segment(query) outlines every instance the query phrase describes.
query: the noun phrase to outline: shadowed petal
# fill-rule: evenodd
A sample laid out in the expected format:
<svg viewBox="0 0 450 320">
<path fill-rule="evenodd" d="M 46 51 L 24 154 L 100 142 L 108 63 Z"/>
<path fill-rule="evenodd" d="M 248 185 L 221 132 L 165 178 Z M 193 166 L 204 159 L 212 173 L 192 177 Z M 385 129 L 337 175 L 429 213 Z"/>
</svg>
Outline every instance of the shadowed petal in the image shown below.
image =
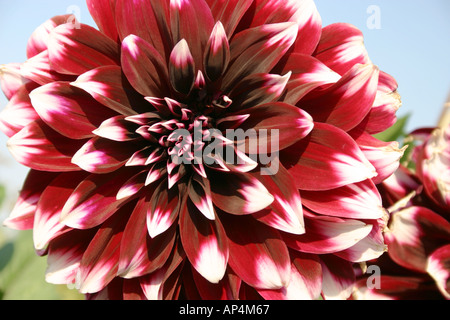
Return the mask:
<svg viewBox="0 0 450 320">
<path fill-rule="evenodd" d="M 355 281 L 355 275 L 351 263 L 341 259 L 332 255 L 325 255 L 320 257 L 322 266 L 323 282 L 322 289 L 324 298 L 328 300 L 345 300 L 351 295 Z"/>
<path fill-rule="evenodd" d="M 252 4 L 253 0 L 230 1 L 226 1 L 206 0 L 206 1 L 211 9 L 215 21 L 220 21 L 223 25 L 227 35 L 229 40 L 232 36 L 241 19 Z"/>
<path fill-rule="evenodd" d="M 122 41 L 122 69 L 128 80 L 134 88 L 137 91 L 144 96 L 153 97 L 159 97 L 170 96 L 167 90 L 169 81 L 168 70 L 165 62 L 157 50 L 149 43 L 135 35 L 130 35 Z"/>
<path fill-rule="evenodd" d="M 229 213 L 239 215 L 252 214 L 265 208 L 273 202 L 274 198 L 263 184 L 247 173 L 241 173 L 237 174 L 229 172 L 225 173 L 226 174 L 215 173 L 210 177 L 212 197 L 213 203 L 219 208 Z"/>
<path fill-rule="evenodd" d="M 99 137 L 94 137 L 84 144 L 74 155 L 72 159 L 72 162 L 84 170 L 93 173 L 107 173 L 115 171 L 125 165 L 131 156 L 132 156 L 138 147 L 130 143 L 119 142 Z"/>
<path fill-rule="evenodd" d="M 181 39 L 175 46 L 170 56 L 169 65 L 169 70 L 170 80 L 173 87 L 176 91 L 184 94 L 188 94 L 192 88 L 194 84 L 195 80 L 195 64 L 194 59 L 190 51 L 188 44 L 185 39 Z"/>
<path fill-rule="evenodd" d="M 215 26 L 208 41 L 204 55 L 204 66 L 207 77 L 212 81 L 218 80 L 223 74 L 228 66 L 230 59 L 230 50 L 228 41 L 226 33 L 222 24 L 219 20 Z"/>
<path fill-rule="evenodd" d="M 428 258 L 427 268 L 427 272 L 432 276 L 441 292 L 446 298 L 446 299 L 450 299 L 450 287 L 449 283 L 450 275 L 450 270 L 448 266 L 450 265 L 450 245 L 446 245 L 434 251 Z"/>
</svg>

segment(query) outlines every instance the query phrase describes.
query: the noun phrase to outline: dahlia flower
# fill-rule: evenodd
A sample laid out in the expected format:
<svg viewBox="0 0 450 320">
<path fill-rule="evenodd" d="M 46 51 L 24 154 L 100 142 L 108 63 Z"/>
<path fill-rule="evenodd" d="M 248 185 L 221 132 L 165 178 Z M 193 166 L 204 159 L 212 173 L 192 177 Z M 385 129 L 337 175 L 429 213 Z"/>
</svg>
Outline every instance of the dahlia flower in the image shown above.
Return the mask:
<svg viewBox="0 0 450 320">
<path fill-rule="evenodd" d="M 391 215 L 385 234 L 385 238 L 389 253 L 370 263 L 380 267 L 381 275 L 379 279 L 378 288 L 366 286 L 367 277 L 361 277 L 353 296 L 358 299 L 450 299 L 450 146 L 450 126 L 448 122 L 442 127 L 429 129 L 425 128 L 414 131 L 410 136 L 411 144 L 413 148 L 409 162 L 402 166 L 379 186 L 382 195 L 386 204 L 390 206 L 389 210 Z"/>
<path fill-rule="evenodd" d="M 392 126 L 400 103 L 395 80 L 372 64 L 364 47 L 362 33 L 350 24 L 338 23 L 323 28 L 313 0 L 151 0 L 88 0 L 88 7 L 99 29 L 73 21 L 73 17 L 60 16 L 50 19 L 33 33 L 27 47 L 27 62 L 2 66 L 2 88 L 11 101 L 1 116 L 1 128 L 9 137 L 8 148 L 17 161 L 31 169 L 14 209 L 4 224 L 15 229 L 33 229 L 35 251 L 48 257 L 47 282 L 58 284 L 74 284 L 90 299 L 287 299 L 348 298 L 355 282 L 353 264 L 373 259 L 385 252 L 383 235 L 386 213 L 376 186 L 395 171 L 403 151 L 396 142 L 384 143 L 372 136 Z"/>
</svg>

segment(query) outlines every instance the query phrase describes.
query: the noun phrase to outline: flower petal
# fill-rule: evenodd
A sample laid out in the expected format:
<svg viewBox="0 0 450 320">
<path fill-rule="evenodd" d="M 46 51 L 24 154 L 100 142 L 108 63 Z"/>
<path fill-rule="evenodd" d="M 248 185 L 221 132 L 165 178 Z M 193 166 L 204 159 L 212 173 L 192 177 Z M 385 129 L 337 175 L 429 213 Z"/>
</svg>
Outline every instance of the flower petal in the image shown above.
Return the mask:
<svg viewBox="0 0 450 320">
<path fill-rule="evenodd" d="M 11 137 L 17 133 L 30 123 L 39 119 L 39 115 L 36 112 L 31 103 L 29 96 L 30 92 L 34 90 L 36 86 L 31 83 L 29 83 L 19 88 L 17 92 L 11 99 L 4 109 L 0 112 L 0 130 L 4 133 L 9 137 Z"/>
<path fill-rule="evenodd" d="M 366 64 L 371 62 L 364 45 L 364 41 L 362 32 L 354 26 L 346 23 L 334 23 L 323 28 L 321 38 L 317 47 L 313 55 L 333 70 L 342 75 L 349 71 L 355 64 Z"/>
<path fill-rule="evenodd" d="M 27 46 L 27 58 L 29 59 L 35 56 L 48 49 L 48 45 L 50 34 L 57 26 L 68 23 L 72 23 L 76 22 L 75 16 L 71 14 L 67 14 L 65 15 L 58 15 L 53 17 L 42 24 L 34 31 L 28 41 Z"/>
<path fill-rule="evenodd" d="M 169 21 L 169 1 L 165 0 L 116 0 L 116 22 L 120 37 L 122 41 L 128 36 L 132 34 L 143 39 L 154 47 L 162 56 L 165 62 L 170 54 L 172 46 Z"/>
<path fill-rule="evenodd" d="M 313 191 L 328 190 L 344 186 L 348 184 L 359 182 L 376 176 L 376 170 L 365 157 L 353 139 L 345 132 L 328 124 L 316 123 L 312 131 L 310 136 L 301 140 L 292 146 L 282 151 L 280 157 L 283 163 L 295 180 L 299 189 Z"/>
<path fill-rule="evenodd" d="M 285 244 L 277 231 L 255 220 L 250 216 L 236 216 L 225 214 L 220 217 L 227 233 L 230 253 L 229 258 L 229 265 L 238 276 L 245 282 L 251 286 L 258 289 L 279 289 L 288 284 L 290 276 L 290 262 L 289 253 Z"/>
<path fill-rule="evenodd" d="M 78 77 L 75 82 L 72 82 L 71 85 L 81 89 L 92 95 L 92 97 L 100 103 L 121 115 L 130 116 L 138 114 L 133 108 L 141 104 L 145 104 L 144 100 L 139 98 L 131 86 L 126 80 L 119 66 L 103 66 L 87 72 Z"/>
<path fill-rule="evenodd" d="M 324 298 L 328 300 L 345 300 L 351 295 L 355 281 L 355 273 L 354 275 L 352 264 L 332 255 L 321 256 L 321 260 L 323 279 L 322 289 Z"/>
<path fill-rule="evenodd" d="M 427 268 L 427 272 L 432 276 L 441 292 L 447 300 L 450 299 L 450 286 L 449 288 L 450 270 L 449 266 L 450 264 L 450 245 L 446 245 L 436 250 L 428 257 Z"/>
<path fill-rule="evenodd" d="M 218 80 L 223 74 L 228 66 L 230 59 L 230 49 L 229 44 L 226 33 L 222 24 L 219 20 L 215 26 L 208 41 L 204 55 L 204 66 L 207 77 L 212 81 Z"/>
<path fill-rule="evenodd" d="M 103 289 L 106 285 L 112 281 L 117 274 L 120 254 L 120 245 L 123 237 L 123 233 L 128 217 L 125 210 L 117 213 L 115 217 L 104 222 L 100 227 L 84 253 L 80 263 L 79 275 L 80 283 L 80 292 L 84 294 L 91 293 L 95 293 Z"/>
<path fill-rule="evenodd" d="M 56 172 L 78 171 L 81 169 L 71 162 L 72 155 L 81 147 L 83 140 L 73 140 L 61 135 L 47 126 L 41 119 L 31 123 L 25 127 L 19 132 L 9 139 L 7 144 L 10 152 L 19 163 L 36 170 Z"/>
<path fill-rule="evenodd" d="M 142 196 L 136 205 L 130 217 L 124 230 L 123 237 L 120 248 L 120 255 L 118 271 L 118 275 L 124 278 L 129 279 L 136 278 L 155 271 L 163 266 L 168 259 L 174 245 L 176 232 L 174 227 L 162 236 L 151 239 L 148 234 L 146 224 L 147 209 L 150 204 L 150 196 Z"/>
<path fill-rule="evenodd" d="M 269 73 L 272 68 L 279 62 L 281 58 L 293 44 L 297 35 L 297 23 L 286 22 L 285 23 L 269 24 L 245 30 L 235 35 L 230 44 L 231 60 L 230 65 L 223 78 L 222 89 L 226 92 L 233 88 L 237 82 L 251 74 L 258 73 Z"/>
<path fill-rule="evenodd" d="M 184 94 L 188 94 L 192 88 L 194 84 L 195 80 L 195 64 L 194 59 L 190 51 L 188 44 L 184 38 L 176 44 L 171 53 L 169 61 L 169 74 L 171 83 L 173 87 L 176 91 Z"/>
<path fill-rule="evenodd" d="M 347 185 L 339 188 L 321 191 L 301 191 L 302 199 L 302 204 L 315 212 L 326 215 L 357 219 L 377 219 L 382 217 L 386 214 L 386 210 L 382 207 L 381 197 L 374 183 L 369 179 L 361 182 Z"/>
<path fill-rule="evenodd" d="M 154 238 L 168 230 L 176 220 L 181 209 L 182 199 L 184 195 L 181 190 L 182 186 L 177 186 L 177 188 L 168 189 L 167 180 L 166 178 L 159 185 L 154 192 L 150 201 L 151 205 L 148 210 L 147 215 L 147 226 L 149 235 Z"/>
<path fill-rule="evenodd" d="M 377 67 L 371 64 L 365 65 L 356 65 L 351 69 L 337 82 L 322 91 L 316 91 L 303 99 L 297 104 L 303 109 L 311 114 L 315 121 L 329 123 L 342 129 L 348 131 L 354 128 L 363 121 L 370 111 L 376 97 L 378 81 L 379 71 Z M 324 109 L 322 106 L 328 106 Z"/>
<path fill-rule="evenodd" d="M 36 250 L 41 250 L 45 248 L 49 241 L 56 237 L 63 232 L 66 227 L 63 223 L 60 222 L 60 217 L 63 206 L 79 183 L 86 178 L 87 174 L 83 172 L 73 172 L 71 173 L 62 173 L 49 184 L 41 195 L 40 199 L 37 205 L 34 219 L 33 232 L 33 237 L 34 245 Z"/>
<path fill-rule="evenodd" d="M 117 43 L 99 31 L 85 24 L 81 24 L 79 28 L 75 28 L 71 25 L 62 25 L 57 27 L 51 32 L 48 46 L 50 63 L 53 69 L 61 74 L 79 75 L 90 70 L 101 66 L 112 65 L 118 65 L 120 54 L 120 47 Z"/>
<path fill-rule="evenodd" d="M 214 26 L 214 20 L 211 12 L 205 0 L 170 0 L 170 22 L 173 44 L 179 43 L 183 39 L 185 39 L 192 53 L 195 63 L 199 70 L 203 70 L 203 54 L 207 43 Z"/>
<path fill-rule="evenodd" d="M 127 169 L 122 169 L 113 173 L 100 175 L 96 174 L 91 174 L 76 187 L 64 206 L 61 215 L 61 221 L 69 227 L 79 229 L 86 229 L 93 228 L 101 224 L 114 214 L 128 199 L 117 200 L 116 197 L 118 191 L 129 177 L 136 173 Z"/>
<path fill-rule="evenodd" d="M 11 64 L 0 65 L 0 85 L 3 92 L 8 100 L 11 99 L 22 86 L 24 84 L 28 81 L 22 77 L 20 70 L 21 68 L 21 64 L 15 63 L 9 63 Z"/>
<path fill-rule="evenodd" d="M 205 178 L 198 175 L 196 175 L 191 179 L 191 183 L 189 187 L 189 197 L 192 202 L 203 215 L 207 218 L 211 220 L 215 220 L 215 212 L 212 199 L 210 184 L 209 180 Z"/>
<path fill-rule="evenodd" d="M 219 172 L 215 173 L 209 178 L 212 183 L 211 185 L 212 199 L 214 204 L 223 211 L 233 214 L 240 215 L 252 214 L 265 208 L 271 204 L 274 200 L 274 198 L 263 184 L 247 173 L 241 173 L 237 174 L 229 172 L 223 174 Z"/>
<path fill-rule="evenodd" d="M 115 21 L 115 12 L 116 0 L 87 0 L 87 5 L 90 13 L 99 28 L 101 32 L 107 35 L 114 40 L 118 40 L 118 33 Z"/>
<path fill-rule="evenodd" d="M 67 82 L 53 82 L 34 90 L 30 95 L 31 102 L 39 115 L 50 127 L 66 137 L 74 139 L 81 139 L 90 138 L 94 136 L 92 132 L 101 124 L 104 119 L 115 115 L 115 113 L 97 102 L 87 94 L 81 90 L 73 87 Z"/>
<path fill-rule="evenodd" d="M 71 162 L 77 165 L 84 170 L 93 173 L 109 173 L 115 171 L 124 166 L 136 150 L 137 146 L 126 142 L 119 142 L 99 137 L 94 137 L 85 143 L 74 155 Z"/>
<path fill-rule="evenodd" d="M 425 272 L 427 264 L 427 257 L 436 249 L 450 241 L 450 223 L 441 216 L 425 207 L 412 206 L 392 214 L 391 220 L 389 226 L 389 231 L 385 233 L 385 237 L 389 250 L 389 256 L 398 264 L 406 268 L 420 272 Z"/>
<path fill-rule="evenodd" d="M 312 130 L 314 126 L 313 120 L 310 115 L 299 108 L 282 102 L 272 102 L 245 109 L 241 112 L 235 114 L 238 115 L 247 114 L 250 116 L 240 125 L 240 129 L 245 130 L 244 142 L 240 136 L 238 130 L 233 131 L 237 137 L 237 143 L 239 148 L 246 148 L 241 150 L 251 154 L 265 154 L 277 152 L 290 146 L 308 135 Z M 252 133 L 254 133 L 254 138 L 252 138 Z M 250 134 L 250 138 L 247 134 Z M 256 146 L 258 147 L 256 152 Z"/>
<path fill-rule="evenodd" d="M 42 171 L 30 170 L 25 179 L 25 181 L 18 196 L 16 203 L 7 219 L 3 223 L 4 226 L 17 230 L 27 230 L 33 228 L 35 211 L 36 211 L 37 204 L 45 188 L 51 181 L 57 177 L 58 173 L 44 172 Z"/>
<path fill-rule="evenodd" d="M 303 217 L 302 204 L 299 193 L 292 178 L 285 168 L 281 164 L 278 169 L 274 174 L 270 175 L 252 174 L 260 181 L 261 181 L 273 196 L 274 200 L 269 208 L 253 215 L 256 219 L 276 229 L 293 234 L 301 234 L 305 232 Z"/>
<path fill-rule="evenodd" d="M 306 233 L 301 235 L 283 234 L 283 238 L 288 246 L 293 249 L 302 252 L 318 254 L 325 254 L 338 252 L 347 249 L 366 237 L 371 231 L 374 226 L 358 220 L 342 219 L 333 217 L 319 216 L 313 216 L 309 215 L 305 215 L 305 227 Z"/>
<path fill-rule="evenodd" d="M 182 244 L 188 258 L 194 268 L 206 279 L 212 283 L 217 283 L 224 277 L 228 261 L 229 250 L 225 231 L 220 221 L 216 219 L 213 221 L 207 219 L 200 213 L 195 205 L 188 199 L 186 204 L 184 204 L 180 213 L 179 227 Z"/>
<path fill-rule="evenodd" d="M 230 1 L 226 1 L 206 0 L 206 1 L 211 9 L 215 21 L 220 21 L 223 25 L 229 40 L 232 36 L 241 19 L 252 4 L 253 0 Z"/>
<path fill-rule="evenodd" d="M 153 97 L 161 97 L 170 96 L 167 91 L 169 80 L 168 70 L 165 62 L 157 50 L 150 44 L 141 38 L 134 35 L 130 35 L 123 40 L 122 45 L 122 69 L 128 80 L 134 88 L 137 91 L 144 96 Z"/>
</svg>

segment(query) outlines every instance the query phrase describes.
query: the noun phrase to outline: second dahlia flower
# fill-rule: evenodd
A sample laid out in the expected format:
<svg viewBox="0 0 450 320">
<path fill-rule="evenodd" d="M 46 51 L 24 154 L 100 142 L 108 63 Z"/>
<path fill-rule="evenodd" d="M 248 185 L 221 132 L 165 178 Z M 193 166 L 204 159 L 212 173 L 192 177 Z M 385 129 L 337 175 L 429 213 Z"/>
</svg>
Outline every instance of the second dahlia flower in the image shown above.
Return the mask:
<svg viewBox="0 0 450 320">
<path fill-rule="evenodd" d="M 334 24 L 322 29 L 320 17 L 312 0 L 246 0 L 242 1 L 188 0 L 87 0 L 88 7 L 100 30 L 83 24 L 75 29 L 66 16 L 56 16 L 38 28 L 28 43 L 26 63 L 2 66 L 2 88 L 11 101 L 1 115 L 1 128 L 10 138 L 8 146 L 15 159 L 31 169 L 16 206 L 5 224 L 16 229 L 33 229 L 36 252 L 48 256 L 47 282 L 63 284 L 75 283 L 90 299 L 165 299 L 188 298 L 217 299 L 289 299 L 348 298 L 355 280 L 353 264 L 373 259 L 384 253 L 383 231 L 386 216 L 376 185 L 393 173 L 403 152 L 395 142 L 384 143 L 371 136 L 392 126 L 399 103 L 396 80 L 370 63 L 360 31 L 349 24 Z"/>
<path fill-rule="evenodd" d="M 385 234 L 386 243 L 388 247 L 388 253 L 370 263 L 380 268 L 381 274 L 378 280 L 378 287 L 367 286 L 367 277 L 361 277 L 353 296 L 358 299 L 450 299 L 450 139 L 450 126 L 447 120 L 441 127 L 433 128 L 424 128 L 416 130 L 410 135 L 412 150 L 410 160 L 379 186 L 386 205 L 389 206 L 390 218 Z"/>
</svg>

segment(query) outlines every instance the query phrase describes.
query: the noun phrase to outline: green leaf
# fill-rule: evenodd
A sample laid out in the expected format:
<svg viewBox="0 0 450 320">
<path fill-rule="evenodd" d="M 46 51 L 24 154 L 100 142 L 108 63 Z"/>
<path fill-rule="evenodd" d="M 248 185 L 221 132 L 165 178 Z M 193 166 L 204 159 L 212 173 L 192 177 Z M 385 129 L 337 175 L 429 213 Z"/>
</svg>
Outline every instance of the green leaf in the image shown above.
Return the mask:
<svg viewBox="0 0 450 320">
<path fill-rule="evenodd" d="M 388 142 L 393 141 L 399 141 L 399 142 L 408 134 L 405 131 L 406 126 L 408 121 L 410 117 L 410 114 L 408 114 L 404 116 L 399 118 L 398 119 L 394 125 L 385 131 L 375 135 L 376 138 L 382 141 Z"/>
<path fill-rule="evenodd" d="M 8 242 L 0 248 L 0 298 L 4 300 L 79 300 L 85 298 L 75 290 L 69 290 L 67 286 L 50 284 L 45 281 L 45 273 L 47 266 L 46 257 L 39 257 L 34 250 L 32 238 L 32 231 L 21 231 L 13 242 Z"/>
</svg>

